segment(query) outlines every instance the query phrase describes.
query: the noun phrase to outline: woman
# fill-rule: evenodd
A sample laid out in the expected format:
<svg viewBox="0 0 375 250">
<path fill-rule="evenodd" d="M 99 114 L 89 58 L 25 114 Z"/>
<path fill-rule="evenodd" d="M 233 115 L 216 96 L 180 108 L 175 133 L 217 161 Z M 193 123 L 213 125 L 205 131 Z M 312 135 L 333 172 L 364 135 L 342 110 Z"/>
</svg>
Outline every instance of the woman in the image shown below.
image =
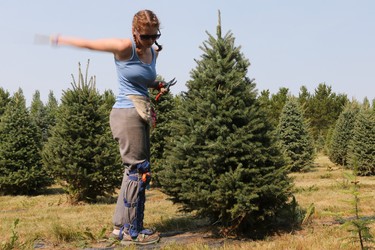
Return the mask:
<svg viewBox="0 0 375 250">
<path fill-rule="evenodd" d="M 148 93 L 148 88 L 155 88 L 163 93 L 167 91 L 162 83 L 156 82 L 156 73 L 155 66 L 157 57 L 162 48 L 156 41 L 161 35 L 159 28 L 160 23 L 156 15 L 151 10 L 142 10 L 134 15 L 132 26 L 132 38 L 91 40 L 61 36 L 55 36 L 51 38 L 51 42 L 56 45 L 66 45 L 98 51 L 113 52 L 118 78 L 119 92 L 110 115 L 110 124 L 113 136 L 119 143 L 121 157 L 125 168 L 124 175 L 113 219 L 114 227 L 112 235 L 121 240 L 142 244 L 150 244 L 159 241 L 159 235 L 148 229 L 143 228 L 143 223 L 145 196 L 145 188 L 150 180 L 150 148 L 149 135 L 152 118 Z"/>
</svg>

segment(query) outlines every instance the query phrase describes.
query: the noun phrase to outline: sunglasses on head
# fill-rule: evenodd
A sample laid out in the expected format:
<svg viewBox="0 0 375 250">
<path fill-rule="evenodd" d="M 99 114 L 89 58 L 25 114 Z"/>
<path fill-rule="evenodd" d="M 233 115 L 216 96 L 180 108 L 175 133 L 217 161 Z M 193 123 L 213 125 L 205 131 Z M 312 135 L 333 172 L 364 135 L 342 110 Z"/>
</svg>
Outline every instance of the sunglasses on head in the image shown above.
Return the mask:
<svg viewBox="0 0 375 250">
<path fill-rule="evenodd" d="M 150 39 L 155 40 L 159 39 L 161 35 L 160 30 L 158 34 L 146 35 L 139 34 L 139 32 L 137 31 L 141 40 L 148 40 Z"/>
</svg>

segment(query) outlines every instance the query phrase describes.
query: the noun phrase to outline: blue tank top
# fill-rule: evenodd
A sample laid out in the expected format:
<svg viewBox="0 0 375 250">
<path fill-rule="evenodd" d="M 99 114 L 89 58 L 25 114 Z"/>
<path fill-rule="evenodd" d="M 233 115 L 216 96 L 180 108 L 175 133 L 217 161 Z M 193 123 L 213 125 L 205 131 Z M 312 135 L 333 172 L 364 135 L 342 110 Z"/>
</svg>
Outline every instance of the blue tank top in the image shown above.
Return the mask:
<svg viewBox="0 0 375 250">
<path fill-rule="evenodd" d="M 155 51 L 151 47 L 152 56 L 152 60 L 150 64 L 144 63 L 140 60 L 136 52 L 136 47 L 134 41 L 132 41 L 132 55 L 130 59 L 126 60 L 117 60 L 115 57 L 115 62 L 119 85 L 119 89 L 115 104 L 114 104 L 113 108 L 130 108 L 134 107 L 133 103 L 130 99 L 125 96 L 130 95 L 139 95 L 149 97 L 148 88 L 156 79 L 156 56 Z"/>
</svg>

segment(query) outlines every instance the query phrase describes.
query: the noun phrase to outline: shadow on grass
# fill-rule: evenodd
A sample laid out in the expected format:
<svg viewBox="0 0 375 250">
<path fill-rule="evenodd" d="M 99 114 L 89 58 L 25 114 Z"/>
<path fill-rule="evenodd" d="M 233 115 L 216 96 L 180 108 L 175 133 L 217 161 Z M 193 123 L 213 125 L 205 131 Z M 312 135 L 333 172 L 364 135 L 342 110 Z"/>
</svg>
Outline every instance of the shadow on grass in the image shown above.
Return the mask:
<svg viewBox="0 0 375 250">
<path fill-rule="evenodd" d="M 238 227 L 225 227 L 219 222 L 212 224 L 208 218 L 197 217 L 197 216 L 190 214 L 183 214 L 170 218 L 161 218 L 159 222 L 153 224 L 162 237 L 171 237 L 189 233 L 194 234 L 196 233 L 204 235 L 209 238 L 224 238 L 240 240 L 262 240 L 268 237 L 276 235 L 293 233 L 302 229 L 301 224 L 305 212 L 301 210 L 298 213 L 288 214 L 292 212 L 287 208 L 281 212 L 276 216 L 257 223 L 245 223 L 237 228 Z"/>
<path fill-rule="evenodd" d="M 37 195 L 47 195 L 45 196 L 54 195 L 64 195 L 64 194 L 68 196 L 69 195 L 66 190 L 65 191 L 63 187 L 57 185 L 53 185 L 46 188 L 40 190 L 36 193 L 32 195 L 34 196 Z M 95 201 L 92 201 L 88 200 L 82 203 L 93 204 L 112 204 L 116 203 L 117 199 L 117 196 L 110 195 L 106 195 L 104 196 L 98 196 Z"/>
<path fill-rule="evenodd" d="M 177 217 L 165 219 L 162 218 L 161 221 L 155 224 L 154 225 L 158 230 L 161 234 L 162 237 L 169 237 L 188 232 L 195 232 L 205 228 L 208 228 L 210 225 L 208 220 L 206 219 L 198 218 L 192 215 L 188 214 L 184 215 Z"/>
<path fill-rule="evenodd" d="M 61 187 L 56 186 L 52 186 L 50 187 L 49 187 L 42 191 L 41 192 L 40 194 L 47 195 L 53 195 L 66 194 L 65 190 Z"/>
</svg>

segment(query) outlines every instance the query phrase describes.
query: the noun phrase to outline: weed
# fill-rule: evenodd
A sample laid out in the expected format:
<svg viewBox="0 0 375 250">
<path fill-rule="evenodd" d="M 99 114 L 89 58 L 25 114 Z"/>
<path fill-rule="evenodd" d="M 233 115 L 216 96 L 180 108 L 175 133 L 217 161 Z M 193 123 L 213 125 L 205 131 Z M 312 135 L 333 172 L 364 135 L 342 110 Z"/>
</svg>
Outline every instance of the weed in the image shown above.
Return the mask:
<svg viewBox="0 0 375 250">
<path fill-rule="evenodd" d="M 311 203 L 306 212 L 302 222 L 302 225 L 310 224 L 312 222 L 313 216 L 315 212 L 315 207 L 314 203 Z"/>
<path fill-rule="evenodd" d="M 84 235 L 90 240 L 94 241 L 98 241 L 104 238 L 105 236 L 105 235 L 107 228 L 105 227 L 104 226 L 98 234 L 94 234 L 90 229 L 91 228 L 86 228 L 85 232 L 84 230 Z"/>
<path fill-rule="evenodd" d="M 349 201 L 353 208 L 354 217 L 344 220 L 344 227 L 346 227 L 348 231 L 352 233 L 353 237 L 350 238 L 354 241 L 358 241 L 360 244 L 361 250 L 368 249 L 370 248 L 366 246 L 366 243 L 374 242 L 373 238 L 374 238 L 370 231 L 370 227 L 369 226 L 373 221 L 360 216 L 360 210 L 359 206 L 360 198 L 359 199 L 360 193 L 359 191 L 360 187 L 359 182 L 357 179 L 356 171 L 354 171 L 354 174 L 344 173 L 346 179 L 352 184 L 351 189 L 347 192 L 352 195 L 353 199 Z"/>
<path fill-rule="evenodd" d="M 11 250 L 16 248 L 17 246 L 17 242 L 19 238 L 19 236 L 16 230 L 16 228 L 19 223 L 19 219 L 18 218 L 14 220 L 12 227 L 12 234 L 8 242 L 2 242 L 1 246 L 1 250 Z"/>
<path fill-rule="evenodd" d="M 63 227 L 62 225 L 55 223 L 52 227 L 52 232 L 55 239 L 58 243 L 78 241 L 83 239 L 82 233 L 73 229 L 74 228 L 68 227 Z"/>
</svg>

